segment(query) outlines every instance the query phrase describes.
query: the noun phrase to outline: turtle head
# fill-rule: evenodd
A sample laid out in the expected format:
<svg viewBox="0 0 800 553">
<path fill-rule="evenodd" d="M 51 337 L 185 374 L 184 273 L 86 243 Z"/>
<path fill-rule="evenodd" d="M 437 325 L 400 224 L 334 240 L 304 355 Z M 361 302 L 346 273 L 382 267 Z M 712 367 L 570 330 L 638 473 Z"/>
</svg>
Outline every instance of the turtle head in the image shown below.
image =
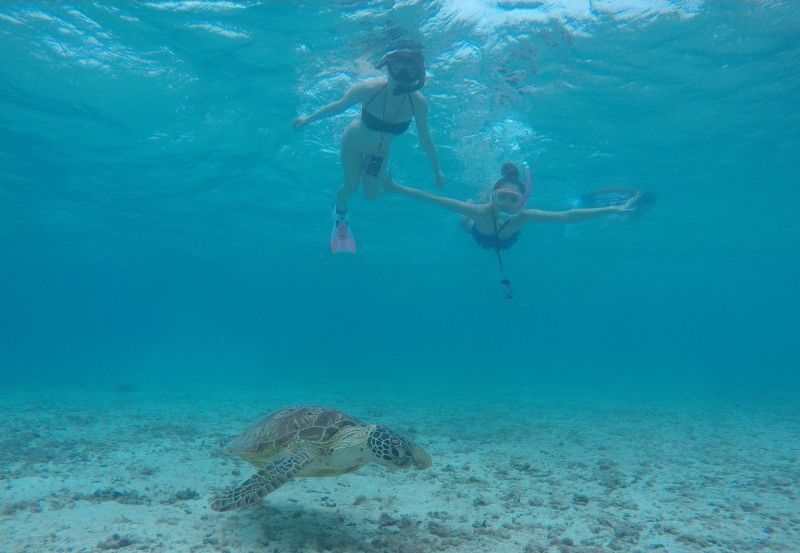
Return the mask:
<svg viewBox="0 0 800 553">
<path fill-rule="evenodd" d="M 368 448 L 375 462 L 386 466 L 398 468 L 408 468 L 412 466 L 419 469 L 424 469 L 431 466 L 431 459 L 429 454 L 423 449 L 401 435 L 385 427 L 375 426 L 370 429 L 367 441 Z"/>
</svg>

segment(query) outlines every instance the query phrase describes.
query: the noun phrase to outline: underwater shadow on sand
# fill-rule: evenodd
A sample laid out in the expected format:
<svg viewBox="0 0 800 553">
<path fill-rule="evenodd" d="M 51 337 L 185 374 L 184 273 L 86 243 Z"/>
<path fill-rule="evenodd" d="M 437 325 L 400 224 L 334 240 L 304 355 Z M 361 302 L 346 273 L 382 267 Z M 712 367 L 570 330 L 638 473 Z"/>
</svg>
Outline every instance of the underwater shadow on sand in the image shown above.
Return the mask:
<svg viewBox="0 0 800 553">
<path fill-rule="evenodd" d="M 365 518 L 349 514 L 344 510 L 328 510 L 311 507 L 295 506 L 284 506 L 280 508 L 268 505 L 264 505 L 239 512 L 237 516 L 221 520 L 222 529 L 231 541 L 243 541 L 254 540 L 261 545 L 278 546 L 280 551 L 308 550 L 349 552 L 354 551 L 420 551 L 431 549 L 430 539 L 420 527 L 420 522 L 406 518 L 396 519 L 383 515 L 379 518 Z"/>
</svg>

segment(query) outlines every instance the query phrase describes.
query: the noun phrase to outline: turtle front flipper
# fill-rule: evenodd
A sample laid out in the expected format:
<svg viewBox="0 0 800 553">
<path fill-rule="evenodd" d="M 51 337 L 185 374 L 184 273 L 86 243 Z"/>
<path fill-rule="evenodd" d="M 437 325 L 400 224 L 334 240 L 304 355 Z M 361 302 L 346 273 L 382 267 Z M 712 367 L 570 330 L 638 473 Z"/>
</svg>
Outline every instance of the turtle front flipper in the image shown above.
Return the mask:
<svg viewBox="0 0 800 553">
<path fill-rule="evenodd" d="M 278 488 L 290 480 L 306 465 L 313 459 L 314 455 L 310 449 L 303 449 L 294 452 L 272 463 L 268 464 L 245 482 L 238 486 L 230 489 L 217 496 L 210 504 L 211 509 L 215 511 L 227 511 L 256 504 L 265 496 Z"/>
</svg>

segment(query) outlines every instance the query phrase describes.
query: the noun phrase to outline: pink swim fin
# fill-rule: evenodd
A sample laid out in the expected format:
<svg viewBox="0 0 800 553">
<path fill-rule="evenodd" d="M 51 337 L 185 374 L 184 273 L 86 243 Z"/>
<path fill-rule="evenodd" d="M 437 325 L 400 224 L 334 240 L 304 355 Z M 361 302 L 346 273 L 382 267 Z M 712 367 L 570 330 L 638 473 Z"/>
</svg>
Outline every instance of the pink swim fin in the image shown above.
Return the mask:
<svg viewBox="0 0 800 553">
<path fill-rule="evenodd" d="M 334 220 L 331 236 L 331 251 L 333 254 L 344 253 L 356 253 L 356 245 L 354 237 L 350 229 L 349 220 L 349 214 L 338 214 L 334 208 L 333 218 Z"/>
</svg>

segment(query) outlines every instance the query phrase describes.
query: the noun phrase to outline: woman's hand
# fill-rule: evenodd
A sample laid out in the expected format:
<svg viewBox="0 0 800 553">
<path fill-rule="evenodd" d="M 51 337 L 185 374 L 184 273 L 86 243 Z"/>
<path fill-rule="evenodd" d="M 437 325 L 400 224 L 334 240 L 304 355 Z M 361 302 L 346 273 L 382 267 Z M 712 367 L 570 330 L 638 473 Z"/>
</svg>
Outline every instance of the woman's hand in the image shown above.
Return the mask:
<svg viewBox="0 0 800 553">
<path fill-rule="evenodd" d="M 308 118 L 306 117 L 301 117 L 303 116 L 296 118 L 293 122 L 293 127 L 295 130 L 299 130 L 303 128 L 308 122 Z"/>
<path fill-rule="evenodd" d="M 435 175 L 435 187 L 440 189 L 445 187 L 446 183 L 445 177 L 442 171 L 437 171 Z"/>
<path fill-rule="evenodd" d="M 642 191 L 636 191 L 638 192 L 634 195 L 624 204 L 616 206 L 616 213 L 629 213 L 634 211 L 642 195 Z"/>
<path fill-rule="evenodd" d="M 398 186 L 396 182 L 389 176 L 385 176 L 382 181 L 383 187 L 383 191 L 387 193 L 393 193 L 398 191 Z"/>
</svg>

